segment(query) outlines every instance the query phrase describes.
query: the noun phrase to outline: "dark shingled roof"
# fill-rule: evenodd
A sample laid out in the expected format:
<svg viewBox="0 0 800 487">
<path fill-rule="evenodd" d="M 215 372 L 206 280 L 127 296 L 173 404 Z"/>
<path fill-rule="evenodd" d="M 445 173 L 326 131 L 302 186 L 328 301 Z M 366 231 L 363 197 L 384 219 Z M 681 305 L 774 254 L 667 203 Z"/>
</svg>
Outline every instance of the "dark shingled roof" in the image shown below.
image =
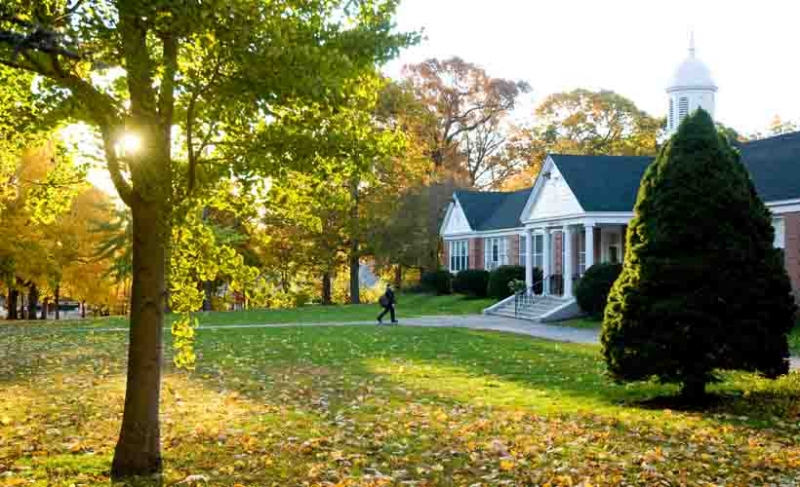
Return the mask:
<svg viewBox="0 0 800 487">
<path fill-rule="evenodd" d="M 648 165 L 653 161 L 653 157 L 615 156 L 588 156 L 551 154 L 551 157 L 584 210 L 588 212 L 631 211 L 635 203 L 641 179 Z"/>
<path fill-rule="evenodd" d="M 800 132 L 795 132 L 746 143 L 739 146 L 743 162 L 748 169 L 761 199 L 768 202 L 800 198 Z"/>
<path fill-rule="evenodd" d="M 650 157 L 608 156 L 577 156 L 552 154 L 552 158 L 585 211 L 590 212 L 615 211 L 631 211 L 634 207 L 640 182 L 646 168 L 655 159 Z M 800 198 L 800 131 L 738 145 L 743 163 L 748 170 L 760 197 L 766 202 Z"/>
<path fill-rule="evenodd" d="M 614 156 L 589 156 L 550 154 L 556 165 L 583 208 L 586 212 L 633 211 L 641 179 L 648 165 L 653 161 L 654 157 Z M 750 173 L 759 196 L 766 202 L 770 202 L 800 198 L 800 131 L 737 145 L 744 164 Z M 460 191 L 455 192 L 474 231 L 496 230 L 521 227 L 520 217 L 532 188 L 511 193 Z"/>
<path fill-rule="evenodd" d="M 481 192 L 460 190 L 455 192 L 455 196 L 460 203 L 471 227 L 474 231 L 484 231 L 517 228 L 521 226 L 520 217 L 532 189 L 532 188 L 512 192 Z"/>
</svg>

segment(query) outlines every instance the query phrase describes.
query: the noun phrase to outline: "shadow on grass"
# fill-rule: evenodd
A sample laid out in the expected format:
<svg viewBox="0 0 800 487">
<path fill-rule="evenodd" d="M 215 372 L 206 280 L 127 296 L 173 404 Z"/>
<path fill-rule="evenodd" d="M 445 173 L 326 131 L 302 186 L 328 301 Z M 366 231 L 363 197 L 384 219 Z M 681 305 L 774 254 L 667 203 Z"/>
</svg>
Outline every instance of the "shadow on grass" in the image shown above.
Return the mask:
<svg viewBox="0 0 800 487">
<path fill-rule="evenodd" d="M 192 374 L 178 373 L 168 367 L 163 396 L 164 447 L 170 483 L 196 473 L 208 473 L 217 485 L 275 483 L 291 486 L 301 481 L 338 482 L 374 471 L 396 472 L 398 480 L 425 481 L 429 485 L 471 485 L 490 472 L 513 485 L 542 485 L 566 465 L 582 472 L 616 468 L 621 461 L 632 467 L 622 476 L 632 484 L 642 485 L 641 455 L 657 448 L 673 448 L 674 475 L 705 471 L 707 460 L 684 449 L 688 443 L 725 450 L 742 461 L 739 473 L 784 471 L 768 453 L 791 439 L 791 432 L 708 413 L 677 416 L 635 405 L 675 390 L 658 384 L 619 386 L 605 381 L 597 347 L 563 344 L 499 333 L 452 329 L 339 327 L 289 328 L 200 331 L 197 344 L 198 368 Z M 59 467 L 73 477 L 87 471 L 96 478 L 103 477 L 97 460 L 64 467 L 63 455 L 98 450 L 111 454 L 122 404 L 126 333 L 84 335 L 17 337 L 22 342 L 2 359 L 12 363 L 3 367 L 0 378 L 14 397 L 8 405 L 18 405 L 10 424 L 35 424 L 35 439 L 24 436 L 26 430 L 13 430 L 25 447 L 8 458 L 33 464 L 43 476 L 57 476 Z M 788 380 L 774 385 L 746 375 L 733 375 L 714 391 L 742 394 L 718 407 L 726 415 L 757 404 L 756 417 L 768 415 L 762 401 L 769 401 L 776 416 L 784 420 L 794 417 L 786 401 L 798 402 L 798 389 Z M 59 445 L 51 458 L 29 454 L 46 441 Z M 499 468 L 514 451 L 526 463 L 524 469 Z M 730 444 L 720 445 L 711 434 L 724 422 Z M 753 436 L 764 445 L 762 451 L 748 443 Z M 71 444 L 72 438 L 82 438 L 94 444 Z M 607 457 L 598 457 L 598 452 L 615 452 Z"/>
</svg>

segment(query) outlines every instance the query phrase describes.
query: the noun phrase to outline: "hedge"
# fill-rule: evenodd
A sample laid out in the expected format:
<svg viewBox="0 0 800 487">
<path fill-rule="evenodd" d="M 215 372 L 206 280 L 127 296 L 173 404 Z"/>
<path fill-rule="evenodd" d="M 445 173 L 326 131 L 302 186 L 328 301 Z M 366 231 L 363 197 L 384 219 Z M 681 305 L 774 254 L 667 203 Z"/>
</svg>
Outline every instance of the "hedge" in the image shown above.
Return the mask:
<svg viewBox="0 0 800 487">
<path fill-rule="evenodd" d="M 437 295 L 448 295 L 452 293 L 452 276 L 450 272 L 441 268 L 440 270 L 427 272 L 423 273 L 421 279 L 421 285 L 426 292 L 433 293 Z"/>
<path fill-rule="evenodd" d="M 622 269 L 622 264 L 600 263 L 592 266 L 586 271 L 579 281 L 575 289 L 575 295 L 580 308 L 591 317 L 598 319 L 602 318 L 610 290 L 620 274 Z"/>
<path fill-rule="evenodd" d="M 490 274 L 489 272 L 484 270 L 471 269 L 458 272 L 453 280 L 452 286 L 455 293 L 463 294 L 474 297 L 486 297 Z"/>
</svg>

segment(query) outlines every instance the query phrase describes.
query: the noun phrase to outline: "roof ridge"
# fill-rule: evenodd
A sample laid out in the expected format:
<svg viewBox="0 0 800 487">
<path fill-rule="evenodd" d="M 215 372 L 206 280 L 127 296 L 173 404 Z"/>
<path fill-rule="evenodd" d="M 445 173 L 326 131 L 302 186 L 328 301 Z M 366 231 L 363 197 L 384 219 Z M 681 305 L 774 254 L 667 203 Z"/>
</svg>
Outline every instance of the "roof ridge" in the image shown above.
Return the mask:
<svg viewBox="0 0 800 487">
<path fill-rule="evenodd" d="M 773 142 L 786 139 L 800 138 L 800 131 L 796 131 L 775 135 L 768 137 L 745 142 L 740 145 L 743 147 L 752 146 L 770 142 Z"/>
<path fill-rule="evenodd" d="M 464 193 L 486 195 L 507 195 L 514 194 L 531 190 L 533 186 L 527 188 L 511 191 L 490 191 L 472 190 L 460 189 L 454 191 L 457 193 Z"/>
<path fill-rule="evenodd" d="M 654 159 L 657 155 L 622 155 L 600 154 L 574 154 L 552 153 L 548 153 L 547 156 L 564 157 L 570 157 L 568 158 L 576 157 L 587 158 L 585 157 L 600 158 L 613 158 L 618 159 L 622 158 L 635 159 Z"/>
</svg>

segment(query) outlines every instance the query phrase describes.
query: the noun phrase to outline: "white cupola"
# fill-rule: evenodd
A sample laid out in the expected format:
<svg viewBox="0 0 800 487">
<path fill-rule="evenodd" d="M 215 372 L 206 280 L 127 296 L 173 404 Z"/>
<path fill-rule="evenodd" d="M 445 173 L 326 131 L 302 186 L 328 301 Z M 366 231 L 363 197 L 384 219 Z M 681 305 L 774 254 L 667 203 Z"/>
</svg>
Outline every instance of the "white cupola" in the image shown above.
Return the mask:
<svg viewBox="0 0 800 487">
<path fill-rule="evenodd" d="M 678 67 L 666 91 L 668 95 L 669 102 L 667 128 L 670 135 L 675 132 L 683 119 L 692 112 L 701 107 L 709 113 L 713 119 L 715 112 L 715 95 L 717 88 L 706 65 L 696 57 L 694 41 L 694 36 L 692 33 L 688 56 Z"/>
</svg>

